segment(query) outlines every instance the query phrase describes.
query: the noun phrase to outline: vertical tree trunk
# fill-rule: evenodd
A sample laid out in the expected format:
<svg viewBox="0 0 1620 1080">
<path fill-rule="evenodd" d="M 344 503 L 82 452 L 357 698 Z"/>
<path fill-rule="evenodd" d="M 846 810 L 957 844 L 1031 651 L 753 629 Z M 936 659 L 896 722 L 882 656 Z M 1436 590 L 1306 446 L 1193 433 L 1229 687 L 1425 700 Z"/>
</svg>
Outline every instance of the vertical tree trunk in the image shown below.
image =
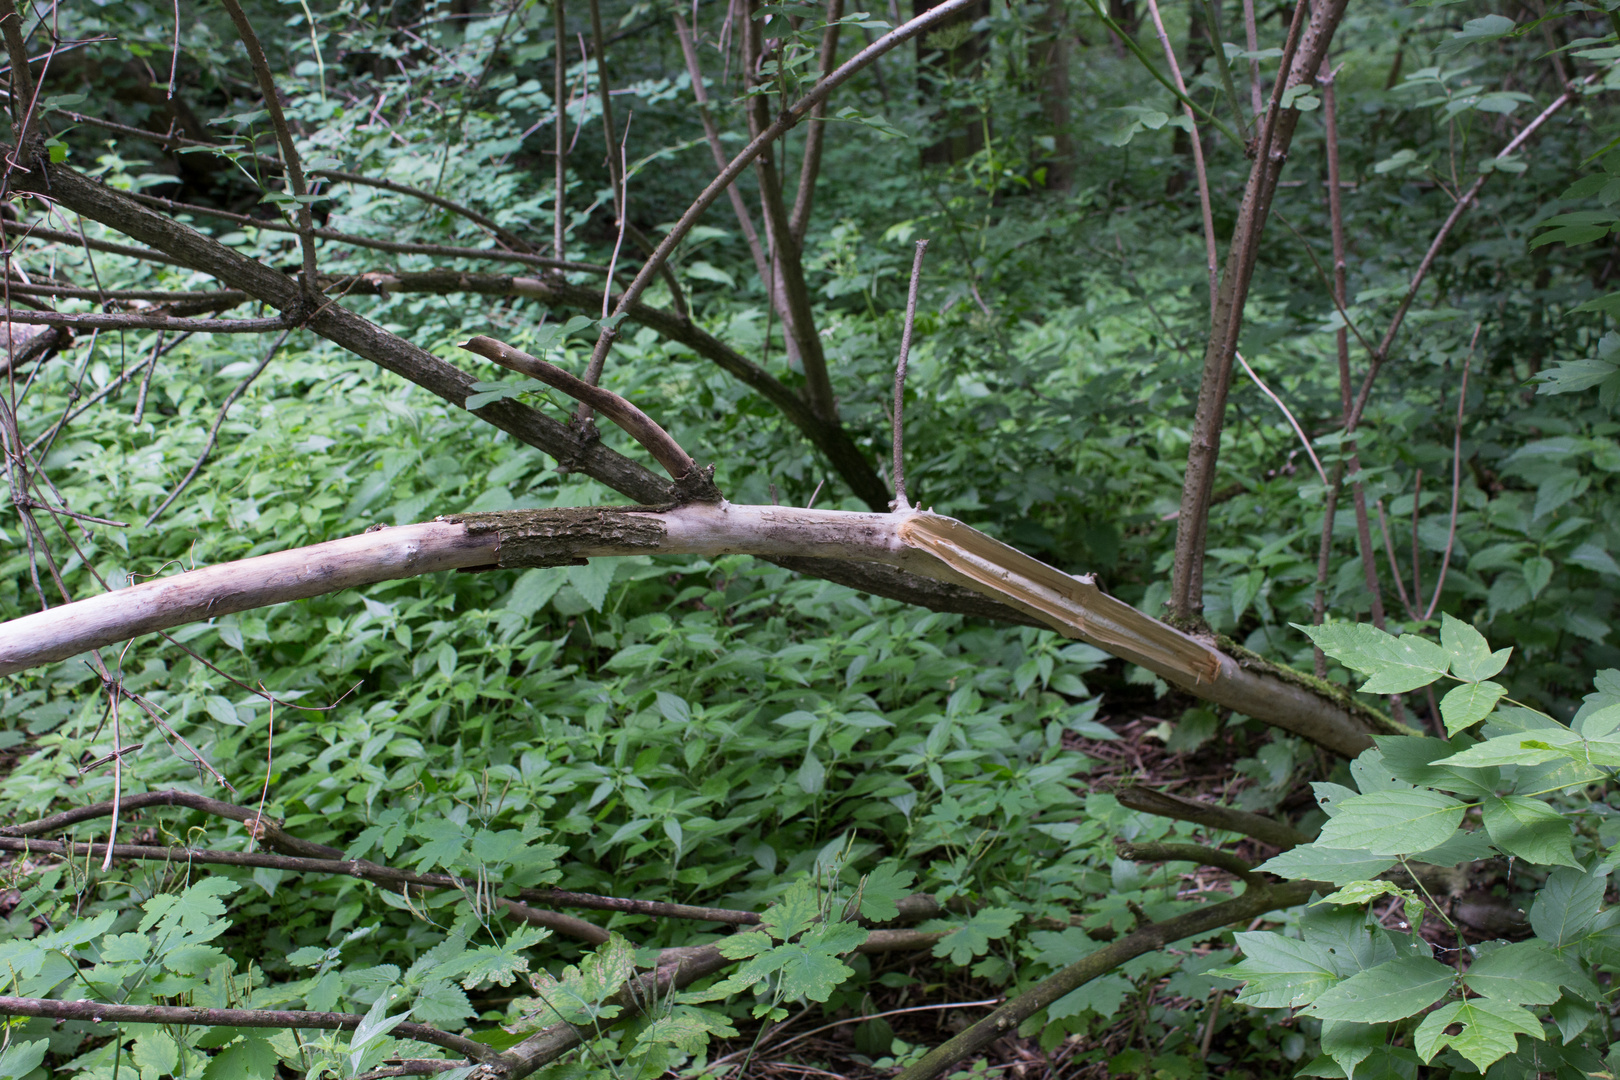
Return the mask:
<svg viewBox="0 0 1620 1080">
<path fill-rule="evenodd" d="M 1075 165 L 1075 153 L 1071 125 L 1070 63 L 1072 44 L 1067 11 L 1062 0 L 1050 0 L 1036 19 L 1036 43 L 1031 52 L 1031 67 L 1042 112 L 1053 141 L 1051 153 L 1044 160 L 1046 171 L 1045 183 L 1048 188 L 1065 193 L 1071 190 Z"/>
</svg>

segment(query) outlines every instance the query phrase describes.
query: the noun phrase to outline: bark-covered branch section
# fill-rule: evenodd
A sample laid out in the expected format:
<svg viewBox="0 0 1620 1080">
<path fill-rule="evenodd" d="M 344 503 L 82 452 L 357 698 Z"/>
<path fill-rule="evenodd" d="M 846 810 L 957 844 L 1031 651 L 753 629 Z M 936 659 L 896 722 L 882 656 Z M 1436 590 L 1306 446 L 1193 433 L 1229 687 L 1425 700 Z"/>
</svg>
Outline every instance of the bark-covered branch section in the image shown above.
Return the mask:
<svg viewBox="0 0 1620 1080">
<path fill-rule="evenodd" d="M 663 508 L 613 507 L 469 513 L 172 575 L 0 624 L 0 674 L 11 673 L 172 626 L 387 580 L 451 569 L 554 566 L 590 557 L 641 554 L 747 554 L 784 560 L 836 560 L 899 571 L 974 594 L 1150 670 L 1198 697 L 1237 710 L 1350 757 L 1370 746 L 1372 733 L 1410 733 L 1326 684 L 1245 654 L 1233 656 L 1211 640 L 1179 631 L 1103 593 L 1091 578 L 1069 576 L 948 517 L 925 512 L 877 514 L 767 506 L 692 503 Z"/>
</svg>

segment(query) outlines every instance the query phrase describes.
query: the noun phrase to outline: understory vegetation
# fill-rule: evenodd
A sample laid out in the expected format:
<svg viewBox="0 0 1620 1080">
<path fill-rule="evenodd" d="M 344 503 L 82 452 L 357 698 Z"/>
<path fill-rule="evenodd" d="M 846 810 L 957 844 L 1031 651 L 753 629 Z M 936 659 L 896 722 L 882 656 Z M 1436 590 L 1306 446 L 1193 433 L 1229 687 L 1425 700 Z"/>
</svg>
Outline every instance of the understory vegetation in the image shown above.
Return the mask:
<svg viewBox="0 0 1620 1080">
<path fill-rule="evenodd" d="M 1311 696 L 1367 718 L 1351 756 L 1114 655 L 1106 639 L 988 595 L 1000 618 L 858 589 L 800 559 L 656 553 L 440 570 L 189 621 L 0 678 L 0 1078 L 657 1077 L 1613 1077 L 1620 961 L 1620 636 L 1620 111 L 1620 6 L 1613 0 L 1432 0 L 969 3 L 858 70 L 739 180 L 748 226 L 722 194 L 668 257 L 652 254 L 719 170 L 834 67 L 934 6 L 441 0 L 178 3 L 83 0 L 17 9 L 0 0 L 12 70 L 4 219 L 9 346 L 0 422 L 11 501 L 0 515 L 0 619 L 14 621 L 163 577 L 456 514 L 681 502 L 614 489 L 588 435 L 562 460 L 481 409 L 519 405 L 581 432 L 573 396 L 458 347 L 486 334 L 582 377 L 609 345 L 599 383 L 661 424 L 733 504 L 883 513 L 895 488 L 890 426 L 903 399 L 904 502 L 958 519 Z M 70 174 L 305 290 L 287 305 L 73 203 Z M 320 328 L 330 307 L 471 374 L 459 397 L 385 368 Z M 1285 162 L 1258 224 L 1244 194 L 1277 146 Z M 1213 473 L 1200 491 L 1193 475 L 1216 382 Z M 1320 77 L 1286 79 L 1324 23 Z M 600 420 L 600 444 L 640 463 L 638 441 Z M 1235 317 L 1216 298 L 1241 278 Z"/>
</svg>

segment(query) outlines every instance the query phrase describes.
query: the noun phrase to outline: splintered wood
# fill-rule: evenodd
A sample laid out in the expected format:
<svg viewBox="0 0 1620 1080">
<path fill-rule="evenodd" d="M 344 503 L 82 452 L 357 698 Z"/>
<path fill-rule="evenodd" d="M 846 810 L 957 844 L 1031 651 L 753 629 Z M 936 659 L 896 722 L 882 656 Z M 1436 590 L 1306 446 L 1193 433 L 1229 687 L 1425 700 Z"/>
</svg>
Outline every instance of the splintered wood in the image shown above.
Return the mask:
<svg viewBox="0 0 1620 1080">
<path fill-rule="evenodd" d="M 1067 637 L 1078 638 L 1160 673 L 1197 685 L 1215 681 L 1221 667 L 1219 654 L 1211 647 L 1103 593 L 1092 576 L 1070 576 L 951 518 L 930 514 L 917 514 L 900 523 L 898 534 L 907 545 L 931 554 L 971 587 L 1037 617 Z"/>
</svg>

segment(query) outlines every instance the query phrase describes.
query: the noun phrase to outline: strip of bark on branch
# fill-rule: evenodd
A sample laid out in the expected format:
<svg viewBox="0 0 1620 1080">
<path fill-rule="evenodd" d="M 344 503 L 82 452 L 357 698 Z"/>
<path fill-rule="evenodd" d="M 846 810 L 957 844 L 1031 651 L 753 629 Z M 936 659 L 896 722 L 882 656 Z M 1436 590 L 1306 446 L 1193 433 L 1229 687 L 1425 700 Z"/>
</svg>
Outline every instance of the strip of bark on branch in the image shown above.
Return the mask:
<svg viewBox="0 0 1620 1080">
<path fill-rule="evenodd" d="M 1145 667 L 1196 696 L 1235 709 L 1352 757 L 1371 745 L 1371 733 L 1411 733 L 1325 684 L 1168 626 L 1103 593 L 1090 577 L 1071 577 L 949 518 L 925 512 L 876 514 L 761 506 L 692 503 L 663 510 L 611 507 L 463 514 L 431 523 L 391 528 L 308 547 L 172 575 L 0 624 L 0 674 L 6 674 L 175 625 L 382 581 L 451 569 L 566 565 L 587 557 L 635 554 L 751 554 L 769 557 L 832 558 L 879 563 L 978 592 L 1061 632 Z"/>
</svg>

